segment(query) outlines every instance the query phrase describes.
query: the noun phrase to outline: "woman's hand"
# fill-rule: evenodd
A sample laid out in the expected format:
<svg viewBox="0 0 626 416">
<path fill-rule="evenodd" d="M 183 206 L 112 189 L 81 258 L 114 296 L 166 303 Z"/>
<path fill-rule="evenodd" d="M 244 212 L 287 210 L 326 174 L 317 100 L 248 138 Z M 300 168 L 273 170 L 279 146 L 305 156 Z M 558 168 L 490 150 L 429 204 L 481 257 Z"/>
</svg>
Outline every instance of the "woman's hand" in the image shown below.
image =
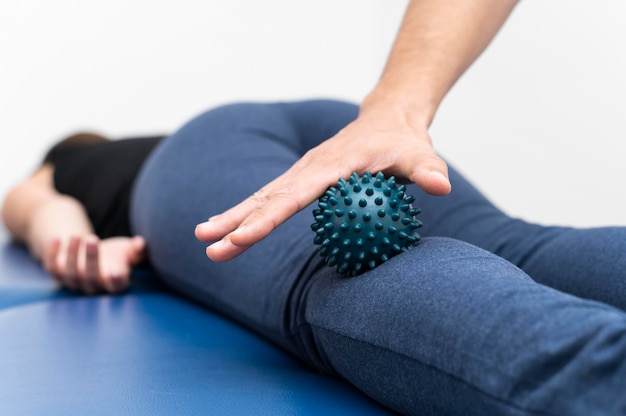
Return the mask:
<svg viewBox="0 0 626 416">
<path fill-rule="evenodd" d="M 132 267 L 142 261 L 145 257 L 145 240 L 141 237 L 115 237 L 102 240 L 93 235 L 71 237 L 68 241 L 62 241 L 58 238 L 52 239 L 46 247 L 43 257 L 43 264 L 46 270 L 50 273 L 67 289 L 88 294 L 94 294 L 103 292 L 114 293 L 119 293 L 127 289 L 129 285 L 129 279 Z"/>
<path fill-rule="evenodd" d="M 195 232 L 197 239 L 206 242 L 217 241 L 206 249 L 207 254 L 213 261 L 227 261 L 237 256 L 265 237 L 288 218 L 309 205 L 340 178 L 347 178 L 354 171 L 362 174 L 366 169 L 374 173 L 380 171 L 415 183 L 428 193 L 435 195 L 444 195 L 450 192 L 446 163 L 435 154 L 427 128 L 429 120 L 420 121 L 408 118 L 405 112 L 394 103 L 388 104 L 379 99 L 368 105 L 366 101 L 362 106 L 360 116 L 335 136 L 309 151 L 285 173 L 236 206 L 197 226 Z"/>
</svg>

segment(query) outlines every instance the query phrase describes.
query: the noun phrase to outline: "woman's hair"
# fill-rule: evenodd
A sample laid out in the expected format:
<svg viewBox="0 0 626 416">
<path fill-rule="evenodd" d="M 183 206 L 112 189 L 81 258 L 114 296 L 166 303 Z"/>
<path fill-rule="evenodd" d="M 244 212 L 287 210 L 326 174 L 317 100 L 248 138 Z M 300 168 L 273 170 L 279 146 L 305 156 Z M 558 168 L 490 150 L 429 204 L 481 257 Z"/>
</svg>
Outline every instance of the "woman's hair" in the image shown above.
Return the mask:
<svg viewBox="0 0 626 416">
<path fill-rule="evenodd" d="M 42 163 L 52 163 L 54 154 L 57 150 L 61 148 L 77 146 L 98 143 L 103 142 L 111 140 L 101 135 L 96 133 L 86 132 L 78 132 L 80 133 L 73 134 L 61 140 L 54 145 L 46 154 Z"/>
</svg>

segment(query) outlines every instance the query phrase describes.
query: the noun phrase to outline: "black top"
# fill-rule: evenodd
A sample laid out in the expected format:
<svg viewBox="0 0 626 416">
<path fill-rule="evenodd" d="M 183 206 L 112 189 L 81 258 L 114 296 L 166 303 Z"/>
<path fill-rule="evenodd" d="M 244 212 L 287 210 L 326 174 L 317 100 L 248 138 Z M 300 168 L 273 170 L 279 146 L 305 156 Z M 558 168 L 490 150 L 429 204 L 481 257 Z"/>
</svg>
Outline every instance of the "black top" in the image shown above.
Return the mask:
<svg viewBox="0 0 626 416">
<path fill-rule="evenodd" d="M 75 144 L 61 144 L 52 148 L 45 157 L 45 161 L 54 164 L 54 185 L 58 192 L 74 197 L 83 204 L 96 233 L 101 238 L 131 235 L 129 220 L 129 207 L 132 188 L 139 170 L 150 153 L 163 138 L 162 136 L 127 139 Z"/>
</svg>

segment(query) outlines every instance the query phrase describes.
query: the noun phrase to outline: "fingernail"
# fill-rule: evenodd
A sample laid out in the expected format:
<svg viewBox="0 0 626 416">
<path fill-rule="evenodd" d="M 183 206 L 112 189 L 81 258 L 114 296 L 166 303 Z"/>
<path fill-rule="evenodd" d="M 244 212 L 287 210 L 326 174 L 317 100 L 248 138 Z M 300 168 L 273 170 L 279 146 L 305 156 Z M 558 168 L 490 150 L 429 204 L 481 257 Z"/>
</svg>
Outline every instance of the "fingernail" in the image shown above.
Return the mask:
<svg viewBox="0 0 626 416">
<path fill-rule="evenodd" d="M 206 231 L 210 230 L 213 226 L 213 223 L 209 221 L 208 221 L 201 223 L 196 226 L 196 229 L 202 231 Z"/>
<path fill-rule="evenodd" d="M 246 232 L 247 228 L 247 226 L 242 226 L 238 228 L 237 228 L 232 234 L 238 235 Z"/>
<path fill-rule="evenodd" d="M 207 247 L 207 249 L 212 248 L 210 249 L 215 249 L 219 250 L 220 249 L 224 246 L 224 242 L 221 240 L 220 240 L 216 242 Z"/>
<path fill-rule="evenodd" d="M 449 188 L 453 187 L 450 183 L 450 179 L 447 178 L 444 174 L 440 172 L 435 170 L 431 170 L 429 173 L 430 177 L 434 180 L 441 183 L 445 183 L 448 187 Z"/>
<path fill-rule="evenodd" d="M 437 180 L 441 180 L 446 182 L 449 183 L 449 179 L 442 173 L 438 171 L 430 171 L 430 176 L 437 179 Z"/>
</svg>

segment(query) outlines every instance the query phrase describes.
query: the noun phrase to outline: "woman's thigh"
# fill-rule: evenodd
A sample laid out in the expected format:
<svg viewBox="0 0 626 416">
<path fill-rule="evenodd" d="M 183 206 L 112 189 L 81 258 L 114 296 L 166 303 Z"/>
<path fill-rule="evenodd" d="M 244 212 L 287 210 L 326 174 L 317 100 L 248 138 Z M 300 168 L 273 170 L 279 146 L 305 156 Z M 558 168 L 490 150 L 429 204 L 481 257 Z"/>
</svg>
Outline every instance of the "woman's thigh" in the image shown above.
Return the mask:
<svg viewBox="0 0 626 416">
<path fill-rule="evenodd" d="M 603 302 L 626 310 L 626 231 L 626 227 L 607 227 L 583 229 L 540 225 L 510 217 L 493 204 L 462 175 L 451 166 L 450 171 L 453 192 L 444 198 L 426 195 L 412 184 L 408 190 L 417 197 L 415 204 L 423 209 L 420 218 L 425 226 L 419 231 L 426 236 L 441 236 L 461 240 L 482 248 L 503 258 L 522 269 L 537 282 L 574 295 Z"/>
<path fill-rule="evenodd" d="M 581 299 L 536 283 L 518 268 L 491 253 L 460 241 L 444 238 L 425 238 L 419 245 L 357 278 L 341 278 L 329 269 L 320 270 L 310 282 L 304 294 L 300 315 L 300 336 L 309 361 L 324 371 L 341 375 L 372 397 L 393 408 L 407 414 L 484 415 L 498 414 L 515 415 L 545 414 L 562 415 L 621 414 L 626 406 L 626 314 L 605 304 Z"/>
</svg>

